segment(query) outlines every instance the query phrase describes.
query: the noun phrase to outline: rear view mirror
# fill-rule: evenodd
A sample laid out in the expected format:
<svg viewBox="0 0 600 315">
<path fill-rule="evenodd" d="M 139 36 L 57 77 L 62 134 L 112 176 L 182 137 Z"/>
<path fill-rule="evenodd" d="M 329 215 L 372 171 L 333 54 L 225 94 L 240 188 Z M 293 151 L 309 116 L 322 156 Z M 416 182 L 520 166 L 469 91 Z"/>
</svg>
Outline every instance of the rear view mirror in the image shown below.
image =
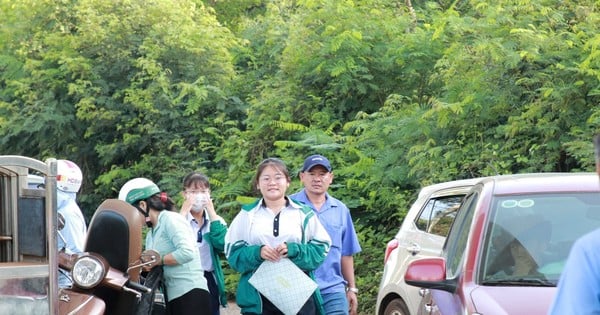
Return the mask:
<svg viewBox="0 0 600 315">
<path fill-rule="evenodd" d="M 438 257 L 433 257 L 429 258 L 424 258 L 416 260 L 410 263 L 406 271 L 404 279 L 408 285 L 424 288 L 431 288 L 438 289 L 453 293 L 456 289 L 457 285 L 456 281 L 452 279 L 446 279 L 446 264 L 445 259 Z"/>
<path fill-rule="evenodd" d="M 57 221 L 58 221 L 57 224 L 58 224 L 57 227 L 59 231 L 63 229 L 65 226 L 65 220 L 64 216 L 60 213 L 58 213 L 57 218 L 58 216 Z"/>
</svg>

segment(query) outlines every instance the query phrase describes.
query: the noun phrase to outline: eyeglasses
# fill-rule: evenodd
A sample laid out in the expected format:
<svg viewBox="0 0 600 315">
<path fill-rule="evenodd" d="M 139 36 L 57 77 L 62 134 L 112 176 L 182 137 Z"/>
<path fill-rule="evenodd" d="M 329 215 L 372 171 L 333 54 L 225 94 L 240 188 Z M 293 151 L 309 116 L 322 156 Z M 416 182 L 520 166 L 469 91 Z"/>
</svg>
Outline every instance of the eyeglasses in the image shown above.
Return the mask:
<svg viewBox="0 0 600 315">
<path fill-rule="evenodd" d="M 280 182 L 284 181 L 286 180 L 286 176 L 282 175 L 276 175 L 272 177 L 270 176 L 261 176 L 259 179 L 260 182 L 266 184 L 270 183 L 271 181 Z"/>
<path fill-rule="evenodd" d="M 209 190 L 185 190 L 184 193 L 187 194 L 195 194 L 193 195 L 200 194 L 206 194 L 210 192 Z"/>
</svg>

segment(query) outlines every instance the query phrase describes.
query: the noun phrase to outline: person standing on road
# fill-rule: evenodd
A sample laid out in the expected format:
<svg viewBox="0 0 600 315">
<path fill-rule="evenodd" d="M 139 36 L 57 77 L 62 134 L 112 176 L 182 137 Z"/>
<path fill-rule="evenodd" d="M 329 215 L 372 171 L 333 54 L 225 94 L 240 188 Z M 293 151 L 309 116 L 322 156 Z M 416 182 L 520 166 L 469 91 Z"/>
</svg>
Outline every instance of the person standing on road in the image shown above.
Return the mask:
<svg viewBox="0 0 600 315">
<path fill-rule="evenodd" d="M 184 177 L 183 182 L 183 193 L 184 201 L 180 210 L 180 214 L 184 216 L 192 228 L 194 237 L 196 238 L 204 275 L 208 283 L 208 287 L 211 294 L 211 301 L 213 306 L 213 315 L 220 315 L 220 305 L 226 308 L 227 304 L 224 276 L 220 263 L 219 254 L 224 252 L 224 241 L 227 230 L 227 224 L 225 220 L 216 213 L 210 194 L 210 184 L 207 176 L 198 172 L 191 172 Z"/>
<path fill-rule="evenodd" d="M 146 218 L 146 223 L 150 229 L 146 236 L 145 248 L 154 250 L 160 254 L 160 260 L 158 264 L 163 266 L 163 278 L 166 286 L 167 308 L 169 314 L 186 315 L 212 315 L 211 298 L 202 268 L 201 259 L 189 226 L 184 217 L 174 211 L 174 201 L 153 182 L 145 178 L 135 178 L 125 183 L 120 190 L 118 198 L 136 207 Z"/>
<path fill-rule="evenodd" d="M 57 195 L 57 212 L 59 216 L 64 222 L 64 227 L 59 231 L 58 244 L 59 251 L 64 249 L 67 254 L 82 253 L 84 249 L 87 232 L 87 227 L 86 222 L 81 210 L 76 201 L 76 197 L 82 183 L 82 172 L 78 165 L 71 161 L 62 159 L 57 161 L 57 175 L 56 179 Z M 59 272 L 59 287 L 66 288 L 72 286 L 72 281 L 67 271 L 61 269 Z"/>
<path fill-rule="evenodd" d="M 557 291 L 555 297 L 548 313 L 550 315 L 579 314 L 600 314 L 600 228 L 579 237 L 574 244 L 571 249 L 557 286 Z M 594 136 L 596 167 L 596 171 L 600 178 L 600 135 Z"/>
<path fill-rule="evenodd" d="M 282 160 L 274 158 L 267 158 L 259 164 L 253 180 L 253 187 L 259 191 L 262 197 L 250 204 L 244 205 L 231 223 L 226 236 L 226 253 L 230 266 L 241 274 L 237 289 L 236 300 L 243 314 L 284 315 L 276 306 L 279 301 L 270 301 L 249 283 L 249 279 L 264 261 L 276 262 L 283 258 L 287 258 L 301 270 L 312 278 L 312 273 L 324 260 L 330 247 L 331 241 L 326 231 L 312 211 L 307 207 L 289 198 L 285 194 L 291 181 L 287 168 Z M 305 315 L 323 314 L 320 295 L 318 288 L 301 308 L 298 314 Z"/>
<path fill-rule="evenodd" d="M 358 292 L 355 281 L 353 255 L 359 253 L 361 249 L 354 227 L 350 212 L 347 206 L 339 200 L 329 195 L 328 190 L 334 178 L 331 165 L 328 159 L 321 155 L 311 155 L 305 159 L 299 178 L 304 187 L 300 192 L 290 195 L 291 199 L 297 200 L 311 207 L 329 234 L 332 240 L 332 245 L 325 261 L 315 272 L 315 276 L 320 289 L 326 314 L 357 314 L 358 300 L 357 296 Z"/>
</svg>

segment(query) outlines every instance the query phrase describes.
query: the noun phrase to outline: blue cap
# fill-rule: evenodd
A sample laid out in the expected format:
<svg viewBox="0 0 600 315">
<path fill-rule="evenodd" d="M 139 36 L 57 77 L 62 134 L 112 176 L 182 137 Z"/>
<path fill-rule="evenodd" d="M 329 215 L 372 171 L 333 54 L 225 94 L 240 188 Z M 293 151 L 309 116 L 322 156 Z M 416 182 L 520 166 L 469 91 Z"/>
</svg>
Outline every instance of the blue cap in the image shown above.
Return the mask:
<svg viewBox="0 0 600 315">
<path fill-rule="evenodd" d="M 314 167 L 315 166 L 320 165 L 326 168 L 328 172 L 331 172 L 332 168 L 330 163 L 328 159 L 325 157 L 321 155 L 312 155 L 305 159 L 302 170 L 302 172 L 304 172 L 308 171 Z"/>
</svg>

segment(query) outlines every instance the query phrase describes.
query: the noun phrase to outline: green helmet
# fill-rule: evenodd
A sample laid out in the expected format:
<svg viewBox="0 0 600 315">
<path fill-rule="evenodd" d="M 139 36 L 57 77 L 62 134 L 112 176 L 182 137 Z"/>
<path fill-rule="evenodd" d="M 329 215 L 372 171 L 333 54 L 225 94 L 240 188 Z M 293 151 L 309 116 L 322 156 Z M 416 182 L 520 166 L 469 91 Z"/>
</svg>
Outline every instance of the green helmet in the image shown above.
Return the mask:
<svg viewBox="0 0 600 315">
<path fill-rule="evenodd" d="M 140 200 L 146 199 L 155 194 L 160 192 L 159 187 L 155 183 L 148 179 L 144 178 L 136 178 L 130 180 L 124 184 L 120 190 L 118 198 L 120 200 L 126 201 L 127 203 L 132 204 Z"/>
</svg>

